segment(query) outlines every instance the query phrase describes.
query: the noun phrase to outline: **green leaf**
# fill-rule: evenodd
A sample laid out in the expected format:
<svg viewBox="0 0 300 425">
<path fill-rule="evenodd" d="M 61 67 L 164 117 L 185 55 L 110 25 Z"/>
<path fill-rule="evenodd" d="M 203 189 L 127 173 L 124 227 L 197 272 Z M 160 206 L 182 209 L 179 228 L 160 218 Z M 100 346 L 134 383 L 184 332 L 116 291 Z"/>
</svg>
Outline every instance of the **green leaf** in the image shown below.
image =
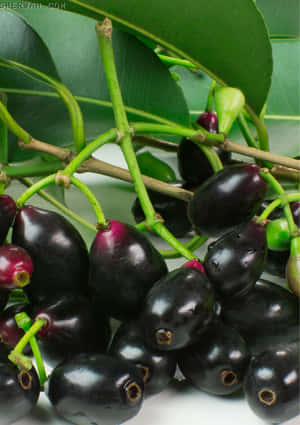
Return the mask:
<svg viewBox="0 0 300 425">
<path fill-rule="evenodd" d="M 221 84 L 237 87 L 241 89 L 245 95 L 249 106 L 259 115 L 266 100 L 270 85 L 272 70 L 272 54 L 267 31 L 262 17 L 252 0 L 209 0 L 176 0 L 170 1 L 152 0 L 150 8 L 148 0 L 134 0 L 129 3 L 123 0 L 90 0 L 83 2 L 76 0 L 58 1 L 65 9 L 98 19 L 108 16 L 117 24 L 130 31 L 145 37 L 192 62 Z M 49 0 L 42 0 L 42 4 L 49 4 Z"/>
<path fill-rule="evenodd" d="M 299 0 L 257 0 L 256 3 L 257 6 L 262 13 L 265 19 L 271 35 L 273 37 L 279 38 L 283 38 L 300 37 L 300 5 Z"/>
<path fill-rule="evenodd" d="M 103 69 L 100 58 L 96 35 L 94 30 L 95 22 L 89 18 L 68 14 L 62 14 L 52 9 L 41 8 L 37 9 L 20 9 L 49 46 L 62 79 L 71 91 L 83 97 L 80 101 L 85 121 L 87 140 L 93 140 L 101 133 L 115 126 L 114 119 Z M 130 35 L 115 30 L 114 44 L 117 58 L 117 66 L 124 98 L 130 112 L 129 118 L 134 121 L 143 120 L 178 124 L 189 126 L 189 113 L 182 93 L 167 69 L 150 49 Z M 68 113 L 64 105 L 55 93 L 50 93 L 47 87 L 26 78 L 17 86 L 14 78 L 9 77 L 13 71 L 0 69 L 6 77 L 6 84 L 2 84 L 1 90 L 6 91 L 12 90 L 9 96 L 9 110 L 20 125 L 37 138 L 56 145 L 69 146 L 72 142 L 72 133 Z M 10 144 L 10 161 L 23 160 L 32 157 L 33 153 L 20 151 L 13 139 Z M 35 56 L 37 51 L 28 49 L 28 63 L 32 65 L 35 61 L 30 56 Z M 21 19 L 10 13 L 14 17 L 30 32 L 30 28 Z M 18 51 L 22 50 L 22 36 L 15 44 Z M 88 48 L 89 55 L 85 55 Z M 25 88 L 30 92 L 23 92 Z M 65 43 L 60 41 L 65 38 Z M 53 31 L 54 26 L 57 30 Z"/>
</svg>

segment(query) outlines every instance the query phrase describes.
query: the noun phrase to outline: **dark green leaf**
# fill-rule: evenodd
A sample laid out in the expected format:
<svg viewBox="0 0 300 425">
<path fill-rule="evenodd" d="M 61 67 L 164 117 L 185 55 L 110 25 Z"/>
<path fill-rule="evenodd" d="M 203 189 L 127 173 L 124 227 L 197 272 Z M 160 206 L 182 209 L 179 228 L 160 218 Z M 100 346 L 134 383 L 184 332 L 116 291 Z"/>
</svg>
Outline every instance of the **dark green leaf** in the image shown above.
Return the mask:
<svg viewBox="0 0 300 425">
<path fill-rule="evenodd" d="M 90 0 L 82 2 L 64 0 L 59 2 L 66 9 L 97 19 L 107 16 L 127 30 L 141 35 L 185 58 L 190 60 L 220 83 L 240 88 L 245 94 L 247 102 L 258 115 L 266 100 L 270 85 L 272 69 L 272 58 L 270 45 L 265 25 L 261 16 L 252 0 L 209 0 L 175 0 L 171 1 L 152 0 L 150 5 L 147 0 L 134 0 L 130 2 L 122 0 Z M 49 0 L 41 0 L 45 4 L 49 4 Z"/>
<path fill-rule="evenodd" d="M 284 38 L 287 37 L 300 37 L 300 5 L 299 0 L 257 0 L 256 2 L 257 6 L 261 11 L 265 19 L 272 37 Z"/>
</svg>

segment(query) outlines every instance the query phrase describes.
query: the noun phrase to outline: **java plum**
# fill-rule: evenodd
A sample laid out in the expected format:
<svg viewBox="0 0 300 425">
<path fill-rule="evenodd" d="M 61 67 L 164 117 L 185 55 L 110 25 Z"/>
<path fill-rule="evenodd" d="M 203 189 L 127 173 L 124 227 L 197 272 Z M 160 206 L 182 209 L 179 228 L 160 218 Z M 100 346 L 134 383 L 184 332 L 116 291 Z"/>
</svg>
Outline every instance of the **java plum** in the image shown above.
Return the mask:
<svg viewBox="0 0 300 425">
<path fill-rule="evenodd" d="M 1 246 L 4 242 L 8 232 L 14 220 L 15 216 L 17 212 L 17 208 L 14 200 L 8 195 L 0 195 L 0 244 Z"/>
<path fill-rule="evenodd" d="M 264 198 L 267 185 L 263 178 L 260 175 L 258 166 L 254 164 L 238 165 L 226 167 L 216 173 L 199 186 L 188 206 L 188 215 L 192 223 L 194 229 L 197 233 L 217 237 L 239 225 L 248 222 L 255 214 Z"/>
<path fill-rule="evenodd" d="M 56 367 L 52 372 L 49 379 L 48 397 L 58 414 L 70 422 L 80 425 L 114 425 L 122 423 L 138 413 L 142 405 L 144 386 L 141 374 L 136 367 L 124 360 L 105 355 L 90 355 L 82 354 Z"/>
<path fill-rule="evenodd" d="M 250 365 L 245 378 L 244 390 L 247 401 L 254 413 L 264 420 L 274 423 L 285 421 L 299 414 L 300 412 L 300 405 L 299 401 L 300 395 L 300 365 L 299 361 L 300 351 L 300 341 L 295 341 L 288 344 L 282 344 L 268 350 L 264 351 L 251 359 Z"/>
<path fill-rule="evenodd" d="M 167 273 L 167 267 L 165 261 L 158 251 L 146 237 L 146 236 L 132 226 L 115 220 L 110 220 L 107 228 L 98 231 L 90 249 L 90 273 L 89 284 L 92 291 L 96 293 L 101 307 L 109 316 L 123 320 L 135 317 L 140 311 L 146 295 L 155 282 Z"/>
<path fill-rule="evenodd" d="M 187 267 L 182 267 L 172 271 L 155 283 L 149 292 L 146 298 L 141 316 L 141 320 L 144 331 L 145 339 L 146 343 L 159 350 L 175 350 L 191 344 L 205 328 L 215 317 L 216 308 L 215 293 L 211 283 L 203 272 L 195 268 Z"/>
<path fill-rule="evenodd" d="M 15 220 L 12 237 L 13 243 L 22 247 L 27 251 L 32 259 L 34 266 L 34 271 L 32 275 L 31 284 L 27 287 L 25 291 L 31 301 L 38 301 L 52 294 L 67 292 L 87 293 L 88 263 L 88 253 L 86 245 L 80 234 L 74 226 L 66 219 L 61 215 L 55 212 L 42 209 L 32 206 L 24 206 L 18 213 Z"/>
<path fill-rule="evenodd" d="M 222 297 L 232 297 L 248 291 L 252 287 L 263 272 L 267 253 L 266 232 L 264 227 L 261 224 L 251 221 L 249 223 L 227 233 L 217 240 L 209 245 L 205 259 L 204 264 L 206 272 L 216 291 Z"/>
<path fill-rule="evenodd" d="M 31 278 L 33 271 L 33 263 L 31 258 L 27 251 L 21 247 L 13 244 L 7 244 L 0 247 L 0 287 L 8 289 L 15 289 L 24 287 L 30 283 Z"/>
</svg>

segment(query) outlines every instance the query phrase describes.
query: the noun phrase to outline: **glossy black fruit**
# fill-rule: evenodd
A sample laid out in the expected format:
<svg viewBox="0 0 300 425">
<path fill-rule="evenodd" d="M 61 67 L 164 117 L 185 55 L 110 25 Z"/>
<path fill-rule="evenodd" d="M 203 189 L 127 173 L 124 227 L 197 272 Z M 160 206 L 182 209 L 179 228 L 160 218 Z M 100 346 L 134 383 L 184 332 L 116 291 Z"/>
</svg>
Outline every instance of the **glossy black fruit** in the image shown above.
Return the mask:
<svg viewBox="0 0 300 425">
<path fill-rule="evenodd" d="M 214 172 L 211 166 L 209 161 L 203 151 L 194 142 L 187 138 L 183 138 L 180 143 L 177 154 L 178 163 L 178 167 L 181 177 L 187 182 L 191 185 L 197 186 L 201 184 L 214 174 Z M 220 158 L 224 165 L 230 161 L 231 153 L 220 149 L 216 147 L 213 148 Z"/>
<path fill-rule="evenodd" d="M 281 278 L 285 278 L 285 273 L 288 260 L 290 255 L 290 251 L 276 251 L 268 250 L 265 266 L 265 271 L 270 274 Z"/>
<path fill-rule="evenodd" d="M 5 240 L 6 237 L 9 229 L 12 224 L 16 214 L 17 210 L 16 205 L 13 199 L 8 195 L 0 195 L 0 245 L 2 245 Z"/>
<path fill-rule="evenodd" d="M 51 294 L 56 294 L 59 292 L 76 292 L 85 293 L 87 289 L 88 265 L 88 252 L 84 241 L 79 233 L 74 226 L 58 213 L 31 206 L 25 206 L 17 214 L 13 228 L 13 233 L 12 237 L 13 243 L 22 247 L 27 251 L 33 260 L 34 270 L 30 285 L 26 288 L 26 293 L 31 301 L 38 301 L 46 297 Z"/>
<path fill-rule="evenodd" d="M 26 303 L 18 303 L 9 306 L 2 312 L 0 314 L 0 345 L 2 343 L 12 349 L 15 347 L 24 334 L 24 330 L 18 327 L 15 319 L 15 315 L 19 313 L 24 312 L 30 315 L 31 306 Z M 30 345 L 28 344 L 23 352 L 25 354 L 31 352 Z"/>
<path fill-rule="evenodd" d="M 211 133 L 218 133 L 218 118 L 216 114 L 212 112 L 203 112 L 198 116 L 196 120 L 196 124 L 198 124 Z"/>
<path fill-rule="evenodd" d="M 152 288 L 147 295 L 141 316 L 141 320 L 144 331 L 146 343 L 158 350 L 173 350 L 185 347 L 193 342 L 202 333 L 205 328 L 215 317 L 215 312 L 216 306 L 214 289 L 204 273 L 194 268 L 188 267 L 183 267 L 174 270 L 158 281 Z"/>
<path fill-rule="evenodd" d="M 89 284 L 93 291 L 97 294 L 102 309 L 110 316 L 122 320 L 135 317 L 141 311 L 142 305 L 146 295 L 155 282 L 167 273 L 167 267 L 163 258 L 157 250 L 145 236 L 131 225 L 128 225 L 115 220 L 110 220 L 109 228 L 103 230 L 99 230 L 90 249 L 90 275 Z"/>
<path fill-rule="evenodd" d="M 263 272 L 267 253 L 266 232 L 264 227 L 258 223 L 252 221 L 224 235 L 219 239 L 208 246 L 207 253 L 205 257 L 204 266 L 209 279 L 214 286 L 217 293 L 222 297 L 232 297 L 249 291 Z"/>
<path fill-rule="evenodd" d="M 0 288 L 13 289 L 22 288 L 30 283 L 31 278 L 33 271 L 33 265 L 32 260 L 27 251 L 19 246 L 12 244 L 7 244 L 0 247 Z"/>
<path fill-rule="evenodd" d="M 251 291 L 237 299 L 233 299 L 223 304 L 221 314 L 222 320 L 230 326 L 236 328 L 246 341 L 253 354 L 258 353 L 274 345 L 291 341 L 299 337 L 300 333 L 299 320 L 299 302 L 296 296 L 280 286 L 268 281 L 260 279 L 256 283 Z"/>
<path fill-rule="evenodd" d="M 250 407 L 256 415 L 269 422 L 278 423 L 292 418 L 300 413 L 300 365 L 299 361 L 300 357 L 300 341 L 284 345 L 279 345 L 275 348 L 265 351 L 258 355 L 252 358 L 245 380 L 244 389 L 246 398 Z"/>
<path fill-rule="evenodd" d="M 226 395 L 231 394 L 241 388 L 243 381 L 250 359 L 250 353 L 245 341 L 236 330 L 217 321 L 208 327 L 196 343 L 180 351 L 178 364 L 184 376 L 197 388 L 203 391 L 218 395 Z"/>
<path fill-rule="evenodd" d="M 178 238 L 182 237 L 191 230 L 191 223 L 187 216 L 187 209 L 186 202 L 154 191 L 148 190 L 148 193 L 155 210 L 164 220 L 164 224 L 169 231 L 176 237 Z M 145 216 L 140 203 L 139 198 L 136 198 L 132 207 L 132 212 L 134 216 L 136 222 L 139 223 L 145 220 Z M 180 188 L 183 186 L 180 182 L 176 184 L 172 184 Z"/>
<path fill-rule="evenodd" d="M 13 364 L 7 360 L 7 362 L 0 362 L 0 425 L 10 425 L 30 412 L 37 403 L 40 392 L 40 384 L 39 379 L 34 367 L 28 371 L 26 370 L 20 370 Z"/>
<path fill-rule="evenodd" d="M 143 381 L 140 373 L 135 366 L 132 365 L 127 361 L 103 355 L 81 355 L 55 368 L 49 378 L 49 385 L 48 396 L 57 413 L 65 419 L 75 424 L 82 425 L 114 425 L 122 423 L 134 416 L 138 413 L 141 407 L 143 398 Z"/>
<path fill-rule="evenodd" d="M 177 362 L 177 356 L 172 352 L 163 352 L 152 349 L 145 344 L 143 331 L 138 323 L 134 322 L 123 323 L 118 329 L 113 338 L 109 351 L 110 354 L 126 360 L 138 367 L 142 374 L 145 386 L 145 394 L 148 395 L 158 393 L 164 390 L 173 378 L 175 373 Z"/>
<path fill-rule="evenodd" d="M 259 167 L 254 164 L 245 165 L 229 166 L 221 170 L 208 179 L 195 191 L 193 199 L 189 202 L 188 213 L 189 217 L 196 232 L 200 234 L 205 234 L 209 236 L 219 236 L 237 226 L 250 220 L 258 210 L 265 195 L 267 185 L 259 173 Z"/>
<path fill-rule="evenodd" d="M 106 350 L 110 337 L 110 329 L 108 319 L 102 314 L 94 308 L 89 300 L 76 294 L 67 294 L 67 295 L 52 297 L 42 302 L 37 306 L 32 308 L 32 316 L 34 320 L 41 319 L 46 319 L 46 325 L 36 334 L 40 341 L 40 346 L 43 354 L 51 364 L 57 364 L 61 361 L 80 353 L 96 352 L 100 353 Z"/>
</svg>

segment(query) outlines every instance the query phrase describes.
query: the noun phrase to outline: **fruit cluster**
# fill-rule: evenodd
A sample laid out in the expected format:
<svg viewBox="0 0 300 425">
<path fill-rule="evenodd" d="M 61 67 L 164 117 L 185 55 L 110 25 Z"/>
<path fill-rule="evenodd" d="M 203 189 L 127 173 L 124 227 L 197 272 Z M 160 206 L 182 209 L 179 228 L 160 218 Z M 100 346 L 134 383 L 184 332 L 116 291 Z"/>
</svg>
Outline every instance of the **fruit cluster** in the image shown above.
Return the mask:
<svg viewBox="0 0 300 425">
<path fill-rule="evenodd" d="M 58 414 L 74 424 L 119 424 L 136 415 L 142 406 L 143 397 L 163 391 L 174 377 L 177 366 L 194 388 L 216 395 L 229 395 L 243 388 L 249 405 L 257 415 L 271 422 L 280 422 L 299 414 L 299 301 L 295 294 L 280 286 L 261 278 L 271 251 L 287 252 L 289 248 L 288 224 L 281 214 L 266 222 L 255 215 L 267 206 L 263 205 L 267 184 L 256 164 L 230 164 L 230 157 L 222 158 L 228 166 L 214 174 L 204 154 L 187 139 L 183 139 L 178 153 L 179 169 L 187 184 L 194 188 L 194 196 L 188 204 L 152 193 L 154 206 L 166 219 L 166 226 L 179 237 L 190 231 L 216 239 L 209 244 L 203 263 L 196 258 L 169 272 L 163 257 L 146 236 L 135 227 L 115 220 L 109 220 L 99 227 L 90 250 L 74 226 L 58 213 L 27 205 L 18 208 L 10 195 L 0 195 L 0 399 L 1 424 L 10 424 L 30 411 L 37 403 L 42 381 L 26 355 L 41 353 L 53 369 L 48 379 L 47 396 Z M 216 131 L 216 117 L 202 116 L 200 124 L 212 131 Z M 138 199 L 132 209 L 138 223 L 144 220 Z M 298 226 L 300 214 L 299 201 L 292 204 L 293 217 Z M 112 332 L 110 318 L 121 322 L 116 332 Z M 21 289 L 25 297 L 21 302 L 11 302 Z M 11 243 L 6 243 L 8 233 L 11 228 Z M 199 164 L 193 168 L 193 160 Z"/>
</svg>

